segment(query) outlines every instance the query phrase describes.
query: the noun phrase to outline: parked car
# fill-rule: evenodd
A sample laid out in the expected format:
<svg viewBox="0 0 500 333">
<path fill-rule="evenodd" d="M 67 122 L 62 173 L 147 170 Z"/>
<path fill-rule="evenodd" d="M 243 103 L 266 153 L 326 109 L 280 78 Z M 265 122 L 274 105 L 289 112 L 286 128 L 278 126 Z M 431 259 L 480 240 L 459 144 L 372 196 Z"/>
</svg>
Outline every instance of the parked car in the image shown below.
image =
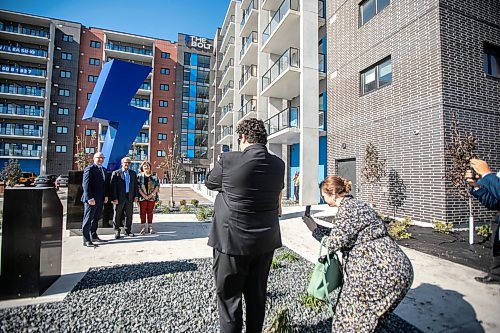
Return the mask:
<svg viewBox="0 0 500 333">
<path fill-rule="evenodd" d="M 59 175 L 61 176 L 57 177 L 57 183 L 59 186 L 60 187 L 67 187 L 68 185 L 69 180 L 69 176 L 67 175 Z"/>
<path fill-rule="evenodd" d="M 18 183 L 23 185 L 25 186 L 29 186 L 34 183 L 37 177 L 35 173 L 31 172 L 22 172 L 22 174 L 20 178 L 19 179 Z"/>
<path fill-rule="evenodd" d="M 55 182 L 57 178 L 57 175 L 42 175 L 44 176 L 39 176 L 35 179 L 34 184 L 35 186 L 40 187 L 55 187 Z"/>
</svg>

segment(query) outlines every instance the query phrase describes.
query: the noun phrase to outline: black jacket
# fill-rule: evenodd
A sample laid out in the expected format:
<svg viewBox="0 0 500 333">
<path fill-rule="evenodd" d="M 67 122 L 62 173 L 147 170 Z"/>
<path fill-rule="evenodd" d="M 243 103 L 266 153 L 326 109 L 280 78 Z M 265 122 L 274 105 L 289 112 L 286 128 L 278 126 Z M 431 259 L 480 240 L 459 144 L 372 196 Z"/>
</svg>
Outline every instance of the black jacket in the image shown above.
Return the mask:
<svg viewBox="0 0 500 333">
<path fill-rule="evenodd" d="M 93 199 L 97 202 L 104 202 L 105 196 L 108 196 L 108 189 L 109 181 L 106 170 L 103 166 L 102 169 L 105 175 L 105 179 L 103 179 L 103 176 L 96 164 L 92 164 L 84 169 L 82 186 L 83 188 L 83 194 L 81 200 L 82 202 L 86 202 L 91 199 Z"/>
<path fill-rule="evenodd" d="M 269 252 L 281 246 L 281 239 L 278 214 L 279 204 L 279 195 L 284 186 L 284 178 L 285 164 L 280 158 L 269 153 L 265 145 L 259 144 L 253 144 L 241 152 L 227 152 L 222 154 L 221 158 L 207 176 L 205 183 L 208 189 L 219 191 L 215 201 L 213 224 L 209 238 L 208 245 L 224 253 L 232 255 L 242 255 L 259 254 Z"/>
<path fill-rule="evenodd" d="M 112 173 L 110 184 L 110 201 L 116 200 L 120 203 L 126 199 L 126 189 L 125 176 L 121 168 Z M 128 169 L 130 179 L 129 188 L 129 192 L 128 201 L 133 202 L 135 198 L 139 197 L 137 178 L 137 175 L 135 171 Z"/>
</svg>

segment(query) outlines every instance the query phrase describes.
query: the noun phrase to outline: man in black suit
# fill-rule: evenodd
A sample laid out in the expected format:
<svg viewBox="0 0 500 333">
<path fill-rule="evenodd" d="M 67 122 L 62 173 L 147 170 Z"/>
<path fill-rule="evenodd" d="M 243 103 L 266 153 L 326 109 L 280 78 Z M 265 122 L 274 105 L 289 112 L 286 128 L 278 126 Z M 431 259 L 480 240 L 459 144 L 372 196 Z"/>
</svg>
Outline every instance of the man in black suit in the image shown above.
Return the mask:
<svg viewBox="0 0 500 333">
<path fill-rule="evenodd" d="M 123 227 L 122 220 L 122 214 L 125 214 L 126 223 L 125 228 L 125 234 L 132 237 L 136 236 L 132 232 L 133 203 L 138 201 L 139 194 L 138 190 L 137 177 L 136 171 L 130 170 L 131 159 L 128 157 L 124 157 L 121 161 L 122 168 L 117 170 L 112 173 L 110 185 L 110 197 L 114 210 L 113 223 L 115 231 L 115 239 L 120 239 L 120 227 Z"/>
<path fill-rule="evenodd" d="M 240 151 L 228 152 L 223 153 L 207 177 L 205 183 L 208 188 L 219 192 L 215 201 L 215 213 L 211 232 L 209 238 L 208 245 L 214 248 L 214 269 L 221 333 L 242 331 L 242 293 L 245 297 L 246 311 L 246 332 L 261 332 L 264 319 L 268 274 L 275 249 L 282 246 L 280 233 L 279 218 L 281 214 L 281 192 L 284 186 L 284 176 L 285 164 L 280 158 L 269 153 L 266 147 L 267 139 L 266 130 L 263 121 L 252 118 L 239 123 L 236 132 L 239 136 Z"/>
<path fill-rule="evenodd" d="M 105 156 L 100 152 L 95 152 L 93 159 L 95 164 L 85 167 L 83 175 L 83 193 L 81 201 L 84 203 L 84 216 L 82 225 L 83 245 L 89 247 L 95 247 L 94 242 L 104 242 L 97 235 L 98 222 L 102 214 L 103 205 L 108 201 L 106 173 L 106 169 L 102 166 Z"/>
</svg>

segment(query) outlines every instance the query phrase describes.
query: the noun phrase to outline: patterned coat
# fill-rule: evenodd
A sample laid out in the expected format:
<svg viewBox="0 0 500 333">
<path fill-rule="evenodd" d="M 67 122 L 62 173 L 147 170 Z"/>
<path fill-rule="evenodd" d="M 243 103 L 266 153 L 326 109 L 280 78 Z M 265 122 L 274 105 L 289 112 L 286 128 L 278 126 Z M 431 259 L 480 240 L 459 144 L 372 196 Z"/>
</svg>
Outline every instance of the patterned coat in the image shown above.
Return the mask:
<svg viewBox="0 0 500 333">
<path fill-rule="evenodd" d="M 330 235 L 330 251 L 342 251 L 344 260 L 344 284 L 341 291 L 333 320 L 332 332 L 352 333 L 365 332 L 373 332 L 382 317 L 395 309 L 410 288 L 413 281 L 413 269 L 410 261 L 393 239 L 389 237 L 384 223 L 373 209 L 367 204 L 349 196 L 344 198 L 339 207 L 337 215 L 333 223 L 333 228 L 318 227 L 313 233 L 314 237 L 319 240 L 325 235 Z"/>
</svg>

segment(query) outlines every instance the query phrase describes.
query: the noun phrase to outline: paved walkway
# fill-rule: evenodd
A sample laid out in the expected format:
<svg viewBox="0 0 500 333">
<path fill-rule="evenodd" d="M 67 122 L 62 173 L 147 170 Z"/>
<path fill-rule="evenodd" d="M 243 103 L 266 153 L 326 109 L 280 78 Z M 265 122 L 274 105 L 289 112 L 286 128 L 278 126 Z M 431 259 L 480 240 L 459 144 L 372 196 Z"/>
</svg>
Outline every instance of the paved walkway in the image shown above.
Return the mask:
<svg viewBox="0 0 500 333">
<path fill-rule="evenodd" d="M 458 264 L 436 258 L 410 249 L 404 249 L 414 265 L 415 279 L 411 290 L 406 298 L 396 311 L 398 315 L 425 332 L 500 332 L 500 286 L 489 286 L 474 282 L 473 277 L 483 273 Z M 82 247 L 81 237 L 71 236 L 66 231 L 63 240 L 63 253 L 62 276 L 42 297 L 0 302 L 0 308 L 44 302 L 59 301 L 72 289 L 90 267 L 107 266 L 182 259 L 212 257 L 212 249 L 206 245 L 211 224 L 197 222 L 194 215 L 157 214 L 155 219 L 157 234 L 114 240 L 112 235 L 103 235 L 102 238 L 111 240 L 95 249 Z M 310 234 L 301 221 L 302 207 L 287 207 L 281 222 L 282 238 L 285 245 L 309 260 L 315 261 L 319 245 L 312 239 Z M 327 209 L 325 206 L 313 206 L 313 213 Z M 139 231 L 139 224 L 134 224 L 134 231 Z M 136 214 L 134 221 L 140 220 Z"/>
</svg>

